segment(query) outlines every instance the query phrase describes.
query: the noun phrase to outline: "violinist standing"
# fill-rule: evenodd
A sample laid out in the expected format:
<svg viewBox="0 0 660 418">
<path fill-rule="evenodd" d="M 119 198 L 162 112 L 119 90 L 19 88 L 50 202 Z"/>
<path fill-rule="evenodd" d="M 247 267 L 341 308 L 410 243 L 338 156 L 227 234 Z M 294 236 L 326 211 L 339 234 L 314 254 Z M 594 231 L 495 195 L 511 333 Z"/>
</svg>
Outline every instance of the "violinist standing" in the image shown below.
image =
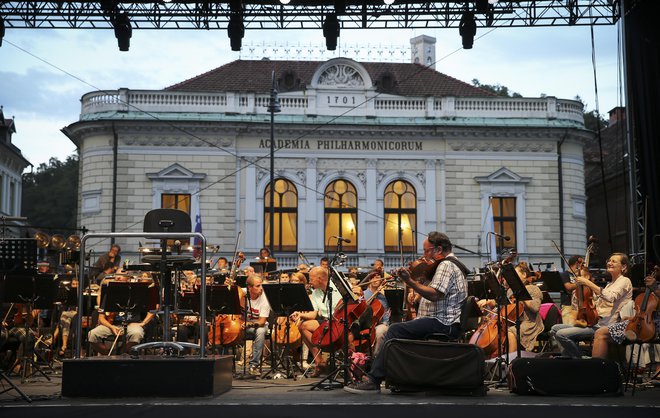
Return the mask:
<svg viewBox="0 0 660 418">
<path fill-rule="evenodd" d="M 630 279 L 624 275 L 627 271 L 629 263 L 627 255 L 620 253 L 613 253 L 607 261 L 607 271 L 611 277 L 611 281 L 602 289 L 587 278 L 582 276 L 576 277 L 576 284 L 589 287 L 594 293 L 593 302 L 600 318 L 594 327 L 580 327 L 563 324 L 554 325 L 551 330 L 551 335 L 560 347 L 564 356 L 577 358 L 581 357 L 581 352 L 576 342 L 593 337 L 597 329 L 607 326 L 619 321 L 619 313 L 622 307 L 632 299 L 632 285 Z"/>
<path fill-rule="evenodd" d="M 383 338 L 383 344 L 392 339 L 421 339 L 433 333 L 442 333 L 454 337 L 458 336 L 460 329 L 460 317 L 463 304 L 467 297 L 467 279 L 457 264 L 446 258 L 455 258 L 452 252 L 452 244 L 448 236 L 443 233 L 433 231 L 428 234 L 428 238 L 423 243 L 424 255 L 427 259 L 440 260 L 432 279 L 428 284 L 418 283 L 411 278 L 409 270 L 403 268 L 398 275 L 421 296 L 418 315 L 414 320 L 392 324 Z M 380 391 L 380 385 L 386 376 L 386 370 L 383 350 L 374 359 L 371 369 L 367 376 L 367 380 L 346 386 L 344 390 L 353 393 L 374 393 Z"/>
</svg>

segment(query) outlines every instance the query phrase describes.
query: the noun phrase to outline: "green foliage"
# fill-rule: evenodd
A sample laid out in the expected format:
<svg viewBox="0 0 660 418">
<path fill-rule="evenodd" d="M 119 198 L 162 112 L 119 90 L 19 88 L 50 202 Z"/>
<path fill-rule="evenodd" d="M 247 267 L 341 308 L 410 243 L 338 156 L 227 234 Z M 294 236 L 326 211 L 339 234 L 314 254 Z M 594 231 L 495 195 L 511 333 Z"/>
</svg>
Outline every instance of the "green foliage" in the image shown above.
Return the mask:
<svg viewBox="0 0 660 418">
<path fill-rule="evenodd" d="M 472 82 L 474 86 L 490 92 L 494 93 L 499 96 L 503 97 L 522 98 L 522 95 L 518 93 L 509 91 L 508 87 L 499 84 L 493 85 L 485 84 L 481 84 L 478 79 L 473 79 Z"/>
<path fill-rule="evenodd" d="M 23 174 L 22 205 L 22 215 L 27 217 L 29 223 L 39 229 L 43 228 L 47 234 L 60 233 L 66 235 L 73 234 L 72 229 L 76 228 L 76 219 L 78 194 L 78 155 L 71 155 L 63 162 L 54 157 L 49 160 L 48 165 L 41 163 L 34 172 Z"/>
<path fill-rule="evenodd" d="M 604 129 L 609 125 L 609 120 L 605 118 L 601 115 L 595 110 L 586 111 L 587 105 L 578 94 L 573 99 L 580 102 L 583 104 L 584 114 L 584 120 L 585 128 L 592 131 L 596 132 L 600 129 Z"/>
</svg>

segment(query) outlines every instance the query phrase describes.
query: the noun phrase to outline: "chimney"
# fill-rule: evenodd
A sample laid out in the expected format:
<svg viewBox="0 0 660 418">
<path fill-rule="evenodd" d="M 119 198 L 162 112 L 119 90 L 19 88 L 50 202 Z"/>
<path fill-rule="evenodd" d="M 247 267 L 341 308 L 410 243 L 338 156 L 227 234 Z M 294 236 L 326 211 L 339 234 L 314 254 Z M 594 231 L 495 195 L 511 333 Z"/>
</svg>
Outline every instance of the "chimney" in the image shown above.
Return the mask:
<svg viewBox="0 0 660 418">
<path fill-rule="evenodd" d="M 435 69 L 436 55 L 435 50 L 436 38 L 425 35 L 420 35 L 410 40 L 411 46 L 411 61 L 412 63 L 426 66 L 432 69 Z"/>
<path fill-rule="evenodd" d="M 621 106 L 617 107 L 616 107 L 609 111 L 609 126 L 610 126 L 618 122 L 623 121 L 626 119 L 626 111 L 625 107 L 619 107 Z"/>
</svg>

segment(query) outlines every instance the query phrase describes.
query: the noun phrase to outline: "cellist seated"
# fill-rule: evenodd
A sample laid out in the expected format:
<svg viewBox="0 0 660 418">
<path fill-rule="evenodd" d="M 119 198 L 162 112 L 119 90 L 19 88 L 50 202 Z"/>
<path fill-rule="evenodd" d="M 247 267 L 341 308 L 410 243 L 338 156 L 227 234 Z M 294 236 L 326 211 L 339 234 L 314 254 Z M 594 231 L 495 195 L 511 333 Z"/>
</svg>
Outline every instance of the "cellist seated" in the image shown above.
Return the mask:
<svg viewBox="0 0 660 418">
<path fill-rule="evenodd" d="M 632 299 L 632 285 L 630 279 L 623 275 L 627 273 L 629 263 L 628 256 L 622 253 L 613 253 L 607 261 L 607 271 L 611 278 L 610 282 L 602 289 L 586 277 L 579 276 L 576 280 L 577 286 L 587 286 L 593 293 L 593 302 L 598 315 L 598 319 L 594 326 L 579 327 L 566 324 L 558 324 L 553 326 L 550 333 L 553 339 L 559 346 L 564 356 L 579 358 L 582 354 L 577 343 L 586 340 L 590 340 L 599 328 L 611 325 L 619 320 L 619 313 L 623 306 Z"/>
<path fill-rule="evenodd" d="M 312 377 L 318 377 L 326 368 L 326 363 L 320 353 L 320 348 L 312 343 L 312 337 L 317 328 L 319 328 L 321 322 L 328 319 L 341 299 L 341 296 L 333 284 L 329 282 L 328 271 L 327 267 L 318 266 L 312 268 L 309 272 L 309 283 L 313 290 L 310 297 L 314 310 L 309 312 L 302 312 L 296 311 L 291 314 L 290 318 L 293 322 L 302 321 L 299 327 L 301 334 L 302 342 L 308 347 L 316 365 Z M 331 296 L 327 294 L 327 289 L 332 289 Z M 329 305 L 332 300 L 332 306 Z"/>
<path fill-rule="evenodd" d="M 522 301 L 523 310 L 520 313 L 520 335 L 521 349 L 532 351 L 536 343 L 536 338 L 544 329 L 543 321 L 539 312 L 543 296 L 541 290 L 535 285 L 531 283 L 534 276 L 526 262 L 521 262 L 516 265 L 515 270 L 521 280 L 525 285 L 527 292 L 532 296 L 532 300 Z M 515 305 L 510 305 L 508 308 L 509 319 L 507 321 L 508 352 L 513 352 L 517 351 L 517 343 L 515 321 Z M 477 302 L 480 308 L 484 309 L 496 309 L 496 302 L 492 299 L 485 299 Z M 510 288 L 507 292 L 507 296 L 511 299 L 512 295 Z"/>
<path fill-rule="evenodd" d="M 644 312 L 640 312 L 640 299 L 643 300 L 645 294 L 640 294 L 635 301 L 635 310 L 628 309 L 627 313 L 625 307 L 621 312 L 622 320 L 613 324 L 599 328 L 595 333 L 592 351 L 592 356 L 599 358 L 607 358 L 609 344 L 621 344 L 626 340 L 645 342 L 649 337 L 644 338 L 641 333 L 629 325 L 637 320 L 637 316 L 648 314 L 651 309 L 650 304 L 654 302 L 657 310 L 657 302 L 660 298 L 660 284 L 655 275 L 645 277 L 644 281 L 646 288 L 650 290 L 647 299 L 647 310 Z M 646 322 L 646 318 L 641 318 L 645 325 L 650 326 L 648 333 L 650 339 L 657 338 L 660 327 L 660 316 L 656 311 L 654 317 L 650 323 Z M 660 370 L 660 363 L 657 364 L 656 373 Z M 629 304 L 625 306 L 630 306 L 633 304 Z"/>
</svg>

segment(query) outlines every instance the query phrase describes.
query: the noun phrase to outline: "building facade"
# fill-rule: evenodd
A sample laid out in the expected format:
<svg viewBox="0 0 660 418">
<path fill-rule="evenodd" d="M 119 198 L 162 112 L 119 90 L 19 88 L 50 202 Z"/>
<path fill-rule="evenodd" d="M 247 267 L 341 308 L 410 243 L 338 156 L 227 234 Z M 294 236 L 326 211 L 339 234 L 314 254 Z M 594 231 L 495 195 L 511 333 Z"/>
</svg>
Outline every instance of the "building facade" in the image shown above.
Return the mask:
<svg viewBox="0 0 660 418">
<path fill-rule="evenodd" d="M 444 230 L 459 247 L 455 252 L 471 267 L 481 266 L 488 258 L 490 230 L 511 237 L 494 241 L 497 248 L 514 247 L 526 261 L 560 263 L 550 240 L 560 243 L 568 254 L 583 253 L 586 227 L 583 144 L 592 134 L 584 129 L 581 103 L 553 98 L 501 98 L 416 63 L 361 63 L 340 57 L 328 61 L 236 61 L 163 90 L 153 91 L 121 89 L 83 95 L 81 118 L 63 131 L 80 149 L 80 186 L 79 223 L 94 232 L 140 232 L 145 213 L 154 208 L 175 207 L 190 212 L 194 229 L 197 214 L 208 242 L 219 247 L 223 255 L 231 253 L 240 230 L 240 248 L 251 255 L 270 243 L 270 161 L 271 115 L 268 110 L 273 77 L 278 81 L 280 112 L 273 115 L 274 161 L 273 221 L 275 254 L 280 266 L 296 266 L 301 252 L 314 264 L 321 256 L 335 254 L 338 235 L 345 238 L 342 249 L 349 265 L 368 265 L 376 258 L 384 258 L 388 268 L 400 265 L 401 255 L 418 258 L 427 231 Z M 137 243 L 119 240 L 129 252 Z M 421 49 L 433 43 L 431 38 L 421 40 Z"/>
<path fill-rule="evenodd" d="M 0 228 L 2 228 L 1 234 L 10 237 L 20 237 L 20 229 L 15 227 L 26 223 L 13 219 L 21 216 L 22 182 L 22 174 L 25 168 L 31 165 L 29 161 L 24 158 L 20 150 L 16 146 L 12 144 L 12 135 L 16 133 L 16 126 L 13 118 L 5 118 L 3 109 L 0 105 Z"/>
</svg>

